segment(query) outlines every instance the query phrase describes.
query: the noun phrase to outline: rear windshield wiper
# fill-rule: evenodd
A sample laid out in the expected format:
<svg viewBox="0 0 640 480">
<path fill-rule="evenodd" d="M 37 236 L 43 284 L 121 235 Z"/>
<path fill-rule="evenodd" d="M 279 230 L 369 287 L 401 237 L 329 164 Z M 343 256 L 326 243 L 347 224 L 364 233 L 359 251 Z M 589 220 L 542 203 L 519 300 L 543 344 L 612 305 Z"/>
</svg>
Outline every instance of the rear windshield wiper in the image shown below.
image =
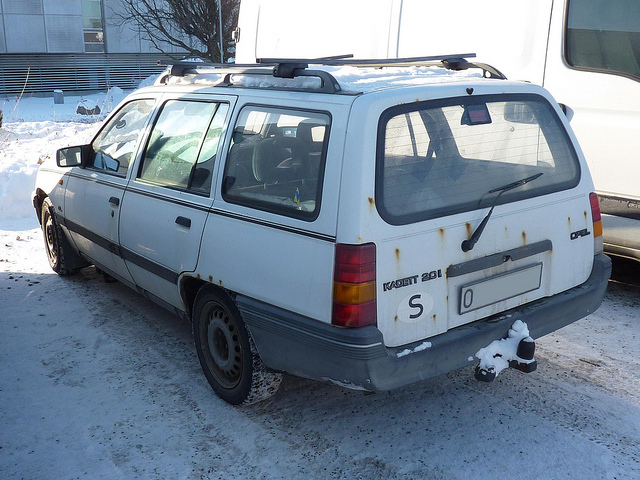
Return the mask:
<svg viewBox="0 0 640 480">
<path fill-rule="evenodd" d="M 473 249 L 475 245 L 478 241 L 489 219 L 500 196 L 505 192 L 522 186 L 538 178 L 544 174 L 541 172 L 531 176 L 488 191 L 485 195 L 497 192 L 499 192 L 492 203 L 489 212 L 475 230 L 469 239 L 462 242 L 461 247 L 463 252 L 467 252 Z"/>
</svg>

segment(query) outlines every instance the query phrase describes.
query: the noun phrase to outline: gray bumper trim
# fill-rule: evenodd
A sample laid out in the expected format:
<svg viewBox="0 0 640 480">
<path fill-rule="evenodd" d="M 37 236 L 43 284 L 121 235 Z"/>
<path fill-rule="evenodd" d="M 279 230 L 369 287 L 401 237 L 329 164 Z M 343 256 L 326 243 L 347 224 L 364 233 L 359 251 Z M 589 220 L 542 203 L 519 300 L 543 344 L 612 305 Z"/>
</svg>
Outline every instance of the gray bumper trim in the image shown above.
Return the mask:
<svg viewBox="0 0 640 480">
<path fill-rule="evenodd" d="M 393 389 L 464 367 L 471 363 L 468 359 L 493 340 L 504 338 L 513 322 L 521 320 L 527 323 L 531 336 L 536 339 L 569 324 L 595 311 L 603 300 L 611 270 L 611 261 L 604 254 L 595 256 L 592 273 L 585 283 L 562 293 L 450 330 L 442 334 L 411 344 L 395 348 L 385 348 L 380 330 L 373 326 L 354 329 L 336 327 L 239 295 L 236 301 L 250 330 L 263 361 L 269 368 L 312 379 L 330 381 L 347 387 L 374 391 Z M 418 347 L 426 341 L 432 344 L 429 348 L 399 357 L 398 353 Z"/>
<path fill-rule="evenodd" d="M 637 234 L 640 227 L 640 220 L 638 219 L 602 214 L 604 251 L 610 254 L 640 260 L 640 235 Z"/>
</svg>

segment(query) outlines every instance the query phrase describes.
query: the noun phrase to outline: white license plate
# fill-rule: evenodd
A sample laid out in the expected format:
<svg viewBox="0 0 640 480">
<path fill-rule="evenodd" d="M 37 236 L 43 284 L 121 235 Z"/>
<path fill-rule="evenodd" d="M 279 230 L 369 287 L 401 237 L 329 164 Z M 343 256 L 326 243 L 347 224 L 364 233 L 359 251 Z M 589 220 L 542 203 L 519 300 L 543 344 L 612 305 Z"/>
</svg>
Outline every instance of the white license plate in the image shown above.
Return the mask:
<svg viewBox="0 0 640 480">
<path fill-rule="evenodd" d="M 511 298 L 521 295 L 539 288 L 541 284 L 542 263 L 533 265 L 468 284 L 461 287 L 460 296 L 459 312 L 462 314 Z"/>
</svg>

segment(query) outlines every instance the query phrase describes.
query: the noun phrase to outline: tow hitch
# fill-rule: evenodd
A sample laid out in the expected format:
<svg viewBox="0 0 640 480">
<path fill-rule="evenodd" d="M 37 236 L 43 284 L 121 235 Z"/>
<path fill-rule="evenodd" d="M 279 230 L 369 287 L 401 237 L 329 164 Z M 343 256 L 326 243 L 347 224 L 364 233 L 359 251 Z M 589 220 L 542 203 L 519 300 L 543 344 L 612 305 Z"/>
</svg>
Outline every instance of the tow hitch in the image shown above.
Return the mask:
<svg viewBox="0 0 640 480">
<path fill-rule="evenodd" d="M 506 368 L 514 368 L 523 372 L 528 373 L 535 371 L 537 367 L 537 363 L 534 357 L 535 349 L 535 342 L 529 335 L 528 327 L 524 322 L 517 320 L 512 326 L 508 333 L 508 337 L 504 339 L 494 341 L 486 347 L 479 350 L 475 355 L 480 361 L 476 367 L 474 375 L 477 380 L 487 382 L 493 381 L 502 370 Z"/>
</svg>

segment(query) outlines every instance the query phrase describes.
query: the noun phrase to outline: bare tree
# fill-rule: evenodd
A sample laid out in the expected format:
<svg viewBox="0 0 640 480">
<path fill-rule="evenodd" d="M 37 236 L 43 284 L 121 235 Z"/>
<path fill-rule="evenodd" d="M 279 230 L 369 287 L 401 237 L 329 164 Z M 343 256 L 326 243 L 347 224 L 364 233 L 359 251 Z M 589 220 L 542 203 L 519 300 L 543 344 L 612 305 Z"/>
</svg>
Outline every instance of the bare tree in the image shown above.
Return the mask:
<svg viewBox="0 0 640 480">
<path fill-rule="evenodd" d="M 162 44 L 169 44 L 184 50 L 191 56 L 196 56 L 215 62 L 223 62 L 230 56 L 226 53 L 232 42 L 231 34 L 237 25 L 240 0 L 120 0 L 122 11 L 117 15 L 120 24 L 139 28 L 158 50 L 166 53 Z M 222 40 L 220 36 L 220 26 L 222 26 Z"/>
</svg>

